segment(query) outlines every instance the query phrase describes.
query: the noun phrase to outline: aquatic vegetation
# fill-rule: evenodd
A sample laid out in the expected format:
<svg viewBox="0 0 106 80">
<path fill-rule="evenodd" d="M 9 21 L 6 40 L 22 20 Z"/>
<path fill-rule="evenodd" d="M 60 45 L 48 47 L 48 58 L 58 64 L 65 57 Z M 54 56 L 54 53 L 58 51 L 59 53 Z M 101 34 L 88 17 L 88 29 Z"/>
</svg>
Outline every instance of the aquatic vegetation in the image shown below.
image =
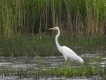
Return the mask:
<svg viewBox="0 0 106 80">
<path fill-rule="evenodd" d="M 79 78 L 83 77 L 90 78 L 94 76 L 97 76 L 102 78 L 102 79 L 106 78 L 105 76 L 106 72 L 105 65 L 105 63 L 103 68 L 102 66 L 104 65 L 99 63 L 106 61 L 105 60 L 101 61 L 102 58 L 104 58 L 104 55 L 99 55 L 95 54 L 94 56 L 96 57 L 93 57 L 92 54 L 88 54 L 90 55 L 85 55 L 83 56 L 84 62 L 84 64 L 82 65 L 75 62 L 72 62 L 70 67 L 70 65 L 66 65 L 66 67 L 63 66 L 64 63 L 62 63 L 63 59 L 62 57 L 41 57 L 37 56 L 33 58 L 31 57 L 13 57 L 7 58 L 3 57 L 3 59 L 1 56 L 0 60 L 1 64 L 0 62 L 0 79 L 2 76 L 2 78 L 14 76 L 17 76 L 17 79 L 30 78 L 50 78 L 55 77 L 59 78 L 63 77 L 68 78 L 72 78 L 79 77 Z M 91 56 L 92 56 L 92 57 L 88 57 Z"/>
<path fill-rule="evenodd" d="M 78 77 L 84 76 L 88 77 L 92 76 L 99 75 L 103 77 L 105 77 L 104 74 L 106 72 L 102 71 L 101 70 L 101 69 L 91 67 L 90 65 L 85 65 L 83 66 L 78 66 L 74 68 L 68 67 L 63 68 L 63 67 L 52 68 L 48 69 L 41 69 L 41 68 L 37 70 L 35 70 L 35 71 L 28 68 L 24 69 L 12 70 L 4 69 L 0 70 L 0 75 L 7 76 L 19 76 L 20 80 L 22 78 L 27 78 L 34 77 L 32 78 L 47 77 L 54 77 L 52 76 L 59 77 L 63 77 L 61 76 L 68 77 L 73 77 L 80 76 Z"/>
<path fill-rule="evenodd" d="M 62 55 L 58 52 L 56 46 L 55 48 L 54 36 L 35 36 L 31 37 L 30 35 L 30 37 L 26 36 L 28 37 L 23 36 L 25 37 L 21 37 L 5 38 L 0 38 L 0 56 L 38 56 L 36 55 L 41 56 L 59 56 Z M 60 45 L 64 45 L 69 47 L 74 50 L 77 54 L 82 54 L 87 52 L 92 53 L 96 53 L 98 51 L 105 51 L 106 45 L 106 38 L 105 36 L 91 37 L 90 36 L 84 37 L 78 36 L 74 38 L 70 37 L 62 36 L 61 35 L 59 39 Z"/>
</svg>

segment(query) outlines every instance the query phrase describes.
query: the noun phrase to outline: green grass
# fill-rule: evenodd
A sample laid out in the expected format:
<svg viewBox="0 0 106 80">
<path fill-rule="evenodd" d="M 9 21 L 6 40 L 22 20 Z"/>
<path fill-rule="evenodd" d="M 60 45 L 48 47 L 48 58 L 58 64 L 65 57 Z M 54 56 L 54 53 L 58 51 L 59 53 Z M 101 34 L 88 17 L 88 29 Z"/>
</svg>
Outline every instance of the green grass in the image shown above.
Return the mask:
<svg viewBox="0 0 106 80">
<path fill-rule="evenodd" d="M 0 38 L 0 56 L 37 56 L 35 55 L 40 56 L 57 56 L 62 55 L 57 49 L 55 44 L 54 37 L 55 36 L 30 36 L 24 37 L 26 36 L 22 37 L 24 36 L 20 37 L 16 37 L 8 38 Z M 106 37 L 104 36 L 93 37 L 89 36 L 85 37 L 78 36 L 73 38 L 71 37 L 61 36 L 59 39 L 59 41 L 60 45 L 64 45 L 69 47 L 74 50 L 77 54 L 82 54 L 90 51 L 90 53 L 95 53 L 97 51 L 104 51 L 104 50 L 106 46 Z"/>
<path fill-rule="evenodd" d="M 62 68 L 63 67 L 56 68 L 45 70 L 42 71 L 42 74 L 45 74 L 47 76 L 58 76 L 56 77 L 63 76 L 69 77 L 78 76 L 88 76 L 99 75 L 103 73 L 104 72 L 98 73 L 98 69 L 94 68 L 93 69 L 90 65 L 86 65 L 83 67 L 79 66 L 74 68 L 68 68 L 70 67 Z"/>
</svg>

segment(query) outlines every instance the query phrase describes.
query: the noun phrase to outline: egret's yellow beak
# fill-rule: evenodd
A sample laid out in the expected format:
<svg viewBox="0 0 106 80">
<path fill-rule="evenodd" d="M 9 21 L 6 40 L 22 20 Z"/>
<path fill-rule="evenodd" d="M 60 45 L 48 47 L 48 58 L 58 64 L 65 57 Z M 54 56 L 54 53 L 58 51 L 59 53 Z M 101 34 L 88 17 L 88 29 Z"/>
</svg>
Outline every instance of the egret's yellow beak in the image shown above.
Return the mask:
<svg viewBox="0 0 106 80">
<path fill-rule="evenodd" d="M 55 30 L 55 28 L 50 28 L 47 30 Z"/>
</svg>

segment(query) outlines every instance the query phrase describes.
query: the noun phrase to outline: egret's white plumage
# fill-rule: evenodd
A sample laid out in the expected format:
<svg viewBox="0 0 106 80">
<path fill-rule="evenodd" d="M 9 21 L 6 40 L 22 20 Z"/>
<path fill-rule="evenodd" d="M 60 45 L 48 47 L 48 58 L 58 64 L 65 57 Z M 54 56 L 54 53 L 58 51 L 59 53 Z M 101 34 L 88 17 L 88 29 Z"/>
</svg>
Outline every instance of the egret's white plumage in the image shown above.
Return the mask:
<svg viewBox="0 0 106 80">
<path fill-rule="evenodd" d="M 60 35 L 60 29 L 57 27 L 52 27 L 54 28 L 49 28 L 49 30 L 57 30 L 58 32 L 58 33 L 55 38 L 56 45 L 58 50 L 62 53 L 65 59 L 65 63 L 68 59 L 71 59 L 79 62 L 82 63 L 84 62 L 82 58 L 75 53 L 74 51 L 69 48 L 65 46 L 60 46 L 58 42 L 58 38 Z"/>
</svg>

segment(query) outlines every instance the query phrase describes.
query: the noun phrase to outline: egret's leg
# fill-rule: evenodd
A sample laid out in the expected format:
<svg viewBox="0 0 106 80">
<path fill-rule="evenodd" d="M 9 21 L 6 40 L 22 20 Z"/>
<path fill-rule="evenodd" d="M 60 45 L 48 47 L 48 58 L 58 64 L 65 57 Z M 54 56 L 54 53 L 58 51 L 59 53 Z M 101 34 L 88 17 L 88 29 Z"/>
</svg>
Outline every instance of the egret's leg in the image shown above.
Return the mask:
<svg viewBox="0 0 106 80">
<path fill-rule="evenodd" d="M 68 60 L 68 65 L 71 66 L 70 60 Z"/>
<path fill-rule="evenodd" d="M 66 66 L 66 61 L 65 59 L 64 66 L 65 68 Z"/>
<path fill-rule="evenodd" d="M 65 68 L 66 64 L 67 59 L 68 58 L 64 57 L 65 59 L 64 66 Z"/>
</svg>

